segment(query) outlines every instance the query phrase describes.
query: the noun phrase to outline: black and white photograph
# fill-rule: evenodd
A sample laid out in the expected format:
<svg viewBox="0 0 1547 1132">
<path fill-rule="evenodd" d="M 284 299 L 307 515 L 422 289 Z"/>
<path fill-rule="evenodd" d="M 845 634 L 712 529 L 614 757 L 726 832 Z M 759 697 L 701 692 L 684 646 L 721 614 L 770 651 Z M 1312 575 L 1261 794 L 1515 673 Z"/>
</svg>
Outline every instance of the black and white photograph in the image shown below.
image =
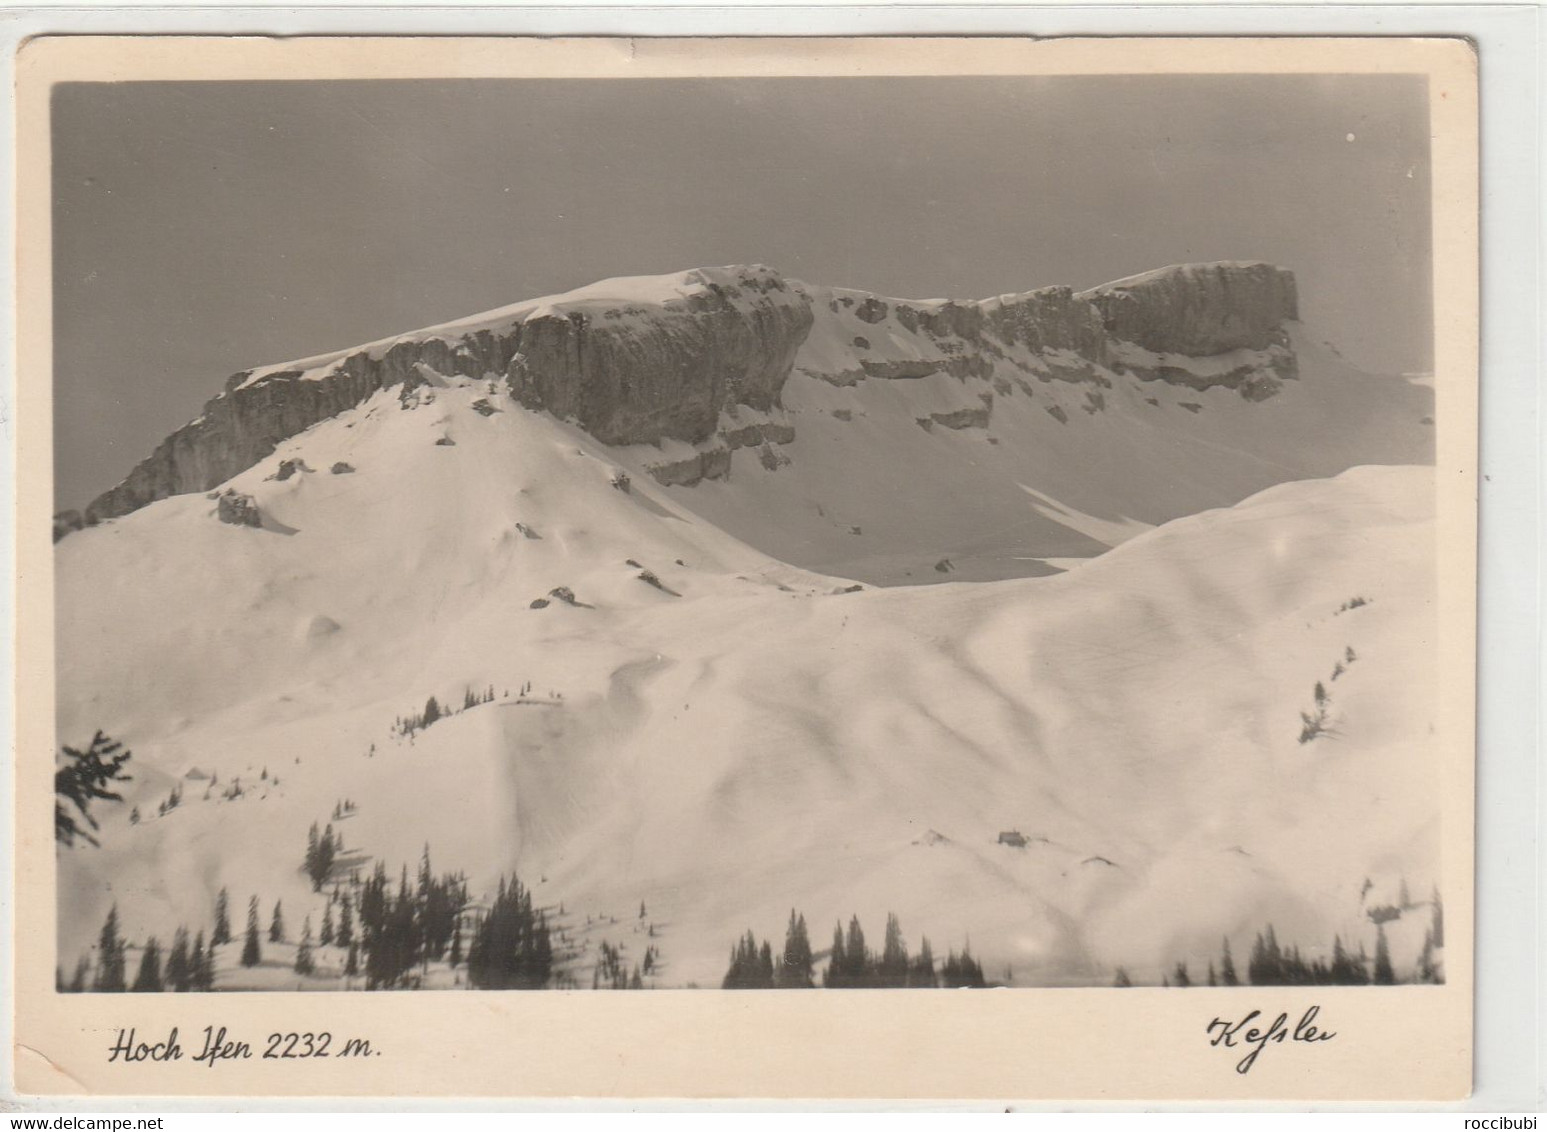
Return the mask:
<svg viewBox="0 0 1547 1132">
<path fill-rule="evenodd" d="M 1148 990 L 1351 988 L 1387 998 L 1469 977 L 1470 951 L 1446 934 L 1470 919 L 1469 827 L 1446 824 L 1471 776 L 1470 668 L 1446 654 L 1443 618 L 1471 608 L 1439 562 L 1456 537 L 1436 475 L 1471 475 L 1476 372 L 1437 347 L 1434 79 L 1420 66 L 1284 73 L 1213 65 L 1196 71 L 741 73 L 178 77 L 54 82 L 48 93 L 52 568 L 53 920 L 22 926 L 47 940 L 55 995 L 563 991 L 924 992 L 1087 989 L 1115 1002 Z"/>
</svg>

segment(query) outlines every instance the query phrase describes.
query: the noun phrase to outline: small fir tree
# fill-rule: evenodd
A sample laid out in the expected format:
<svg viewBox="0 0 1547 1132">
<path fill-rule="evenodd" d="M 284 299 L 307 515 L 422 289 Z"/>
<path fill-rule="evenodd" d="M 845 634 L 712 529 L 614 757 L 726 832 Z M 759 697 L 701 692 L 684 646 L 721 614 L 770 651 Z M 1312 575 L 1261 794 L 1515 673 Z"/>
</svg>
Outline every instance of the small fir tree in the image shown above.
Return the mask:
<svg viewBox="0 0 1547 1132">
<path fill-rule="evenodd" d="M 315 967 L 312 951 L 312 936 L 309 916 L 303 920 L 303 932 L 296 953 L 294 963 L 294 970 L 297 975 L 308 976 L 314 973 Z"/>
<path fill-rule="evenodd" d="M 1239 980 L 1232 956 L 1229 938 L 1223 937 L 1220 977 L 1222 985 L 1230 987 L 1239 985 Z"/>
<path fill-rule="evenodd" d="M 244 967 L 254 967 L 261 962 L 261 953 L 259 931 L 258 898 L 254 895 L 250 900 L 248 912 L 245 939 L 240 961 Z"/>
<path fill-rule="evenodd" d="M 223 887 L 219 892 L 216 903 L 214 928 L 210 940 L 210 946 L 214 947 L 230 942 L 232 938 L 232 934 L 229 916 L 229 899 L 227 889 Z"/>
<path fill-rule="evenodd" d="M 1377 939 L 1372 982 L 1376 985 L 1394 985 L 1395 977 L 1391 962 L 1388 944 L 1384 929 L 1384 924 L 1377 924 Z"/>
</svg>

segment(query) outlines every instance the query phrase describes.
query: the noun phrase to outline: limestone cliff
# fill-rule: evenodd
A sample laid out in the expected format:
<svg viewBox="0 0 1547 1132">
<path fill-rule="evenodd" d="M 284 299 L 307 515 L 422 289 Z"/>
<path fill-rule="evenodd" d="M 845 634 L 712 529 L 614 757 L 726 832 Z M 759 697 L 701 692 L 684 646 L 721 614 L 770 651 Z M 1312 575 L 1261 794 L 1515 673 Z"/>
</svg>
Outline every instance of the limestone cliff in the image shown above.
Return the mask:
<svg viewBox="0 0 1547 1132">
<path fill-rule="evenodd" d="M 1029 380 L 1087 382 L 1099 389 L 1124 376 L 1200 388 L 1223 384 L 1252 401 L 1271 397 L 1296 370 L 1284 326 L 1297 315 L 1294 277 L 1282 269 L 1258 262 L 1172 266 L 1082 292 L 1057 286 L 980 301 L 910 301 L 796 283 L 761 265 L 703 269 L 672 276 L 612 280 L 322 357 L 237 373 L 194 421 L 170 435 L 120 483 L 85 509 L 87 525 L 124 514 L 169 495 L 210 490 L 266 457 L 283 441 L 385 389 L 401 385 L 404 395 L 441 374 L 501 382 L 519 404 L 571 420 L 610 446 L 686 441 L 701 450 L 650 467 L 661 482 L 686 483 L 728 475 L 734 450 L 761 445 L 764 464 L 778 467 L 783 458 L 767 446 L 795 439 L 788 422 L 726 427 L 742 407 L 763 415 L 776 408 L 792 371 L 838 385 L 945 375 L 1005 393 Z M 985 427 L 993 406 L 989 400 L 925 418 L 949 428 Z M 60 538 L 81 521 L 66 515 L 55 527 Z M 1099 393 L 1086 411 L 1102 411 Z"/>
<path fill-rule="evenodd" d="M 1291 272 L 1263 263 L 1213 263 L 1172 266 L 1100 286 L 1077 296 L 1098 309 L 1108 335 L 1157 352 L 1209 356 L 1239 349 L 1261 350 L 1279 341 L 1283 322 L 1298 319 L 1296 283 Z"/>
<path fill-rule="evenodd" d="M 89 524 L 127 513 L 169 495 L 209 490 L 265 457 L 283 440 L 364 400 L 379 389 L 421 380 L 424 372 L 503 380 L 520 403 L 569 418 L 607 444 L 644 443 L 675 439 L 698 442 L 712 435 L 722 410 L 739 405 L 761 410 L 772 408 L 813 318 L 806 295 L 769 268 L 755 266 L 704 270 L 646 280 L 618 280 L 321 358 L 235 374 L 199 418 L 173 433 L 121 483 L 94 501 L 84 516 Z"/>
</svg>

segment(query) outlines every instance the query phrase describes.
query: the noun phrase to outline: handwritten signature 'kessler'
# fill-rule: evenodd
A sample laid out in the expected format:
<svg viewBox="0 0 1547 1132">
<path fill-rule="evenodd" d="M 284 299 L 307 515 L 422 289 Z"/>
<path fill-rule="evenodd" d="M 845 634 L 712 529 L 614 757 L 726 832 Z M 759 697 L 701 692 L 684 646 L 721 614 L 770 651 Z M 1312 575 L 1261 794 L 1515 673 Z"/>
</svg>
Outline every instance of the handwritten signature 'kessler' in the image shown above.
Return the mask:
<svg viewBox="0 0 1547 1132">
<path fill-rule="evenodd" d="M 1291 1029 L 1288 1024 L 1288 1013 L 1281 1013 L 1266 1027 L 1252 1024 L 1265 1016 L 1260 1010 L 1254 1010 L 1238 1021 L 1232 1022 L 1216 1018 L 1208 1024 L 1207 1031 L 1211 1036 L 1211 1047 L 1237 1048 L 1251 1047 L 1236 1065 L 1236 1071 L 1241 1074 L 1248 1073 L 1265 1047 L 1271 1042 L 1280 1044 L 1286 1041 L 1312 1043 L 1326 1042 L 1336 1037 L 1336 1032 L 1321 1029 L 1313 1024 L 1319 1013 L 1319 1006 L 1311 1006 Z"/>
</svg>

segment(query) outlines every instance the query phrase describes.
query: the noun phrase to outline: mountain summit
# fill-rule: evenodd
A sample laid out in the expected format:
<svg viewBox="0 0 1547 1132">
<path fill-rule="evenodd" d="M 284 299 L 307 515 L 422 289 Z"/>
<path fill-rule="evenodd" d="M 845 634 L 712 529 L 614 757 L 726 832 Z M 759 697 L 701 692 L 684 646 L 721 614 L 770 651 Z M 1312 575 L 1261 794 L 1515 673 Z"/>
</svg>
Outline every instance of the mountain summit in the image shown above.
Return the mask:
<svg viewBox="0 0 1547 1132">
<path fill-rule="evenodd" d="M 811 568 L 888 584 L 910 580 L 944 557 L 973 578 L 1042 572 L 1041 560 L 1095 554 L 1120 536 L 1208 506 L 1226 505 L 1284 479 L 1333 474 L 1359 462 L 1413 462 L 1429 458 L 1429 392 L 1403 379 L 1359 374 L 1299 327 L 1295 280 L 1288 271 L 1258 262 L 1170 266 L 1082 292 L 1053 287 L 979 301 L 911 301 L 799 283 L 761 265 L 702 269 L 666 276 L 614 279 L 338 352 L 237 373 L 193 422 L 174 433 L 81 516 L 60 515 L 57 533 L 121 516 L 171 495 L 208 491 L 273 454 L 282 443 L 389 388 L 405 401 L 428 382 L 458 378 L 488 381 L 514 404 L 571 422 L 615 451 L 620 465 L 672 488 L 706 487 L 688 503 L 752 544 Z M 1007 533 L 1006 514 L 1022 516 Z"/>
</svg>

